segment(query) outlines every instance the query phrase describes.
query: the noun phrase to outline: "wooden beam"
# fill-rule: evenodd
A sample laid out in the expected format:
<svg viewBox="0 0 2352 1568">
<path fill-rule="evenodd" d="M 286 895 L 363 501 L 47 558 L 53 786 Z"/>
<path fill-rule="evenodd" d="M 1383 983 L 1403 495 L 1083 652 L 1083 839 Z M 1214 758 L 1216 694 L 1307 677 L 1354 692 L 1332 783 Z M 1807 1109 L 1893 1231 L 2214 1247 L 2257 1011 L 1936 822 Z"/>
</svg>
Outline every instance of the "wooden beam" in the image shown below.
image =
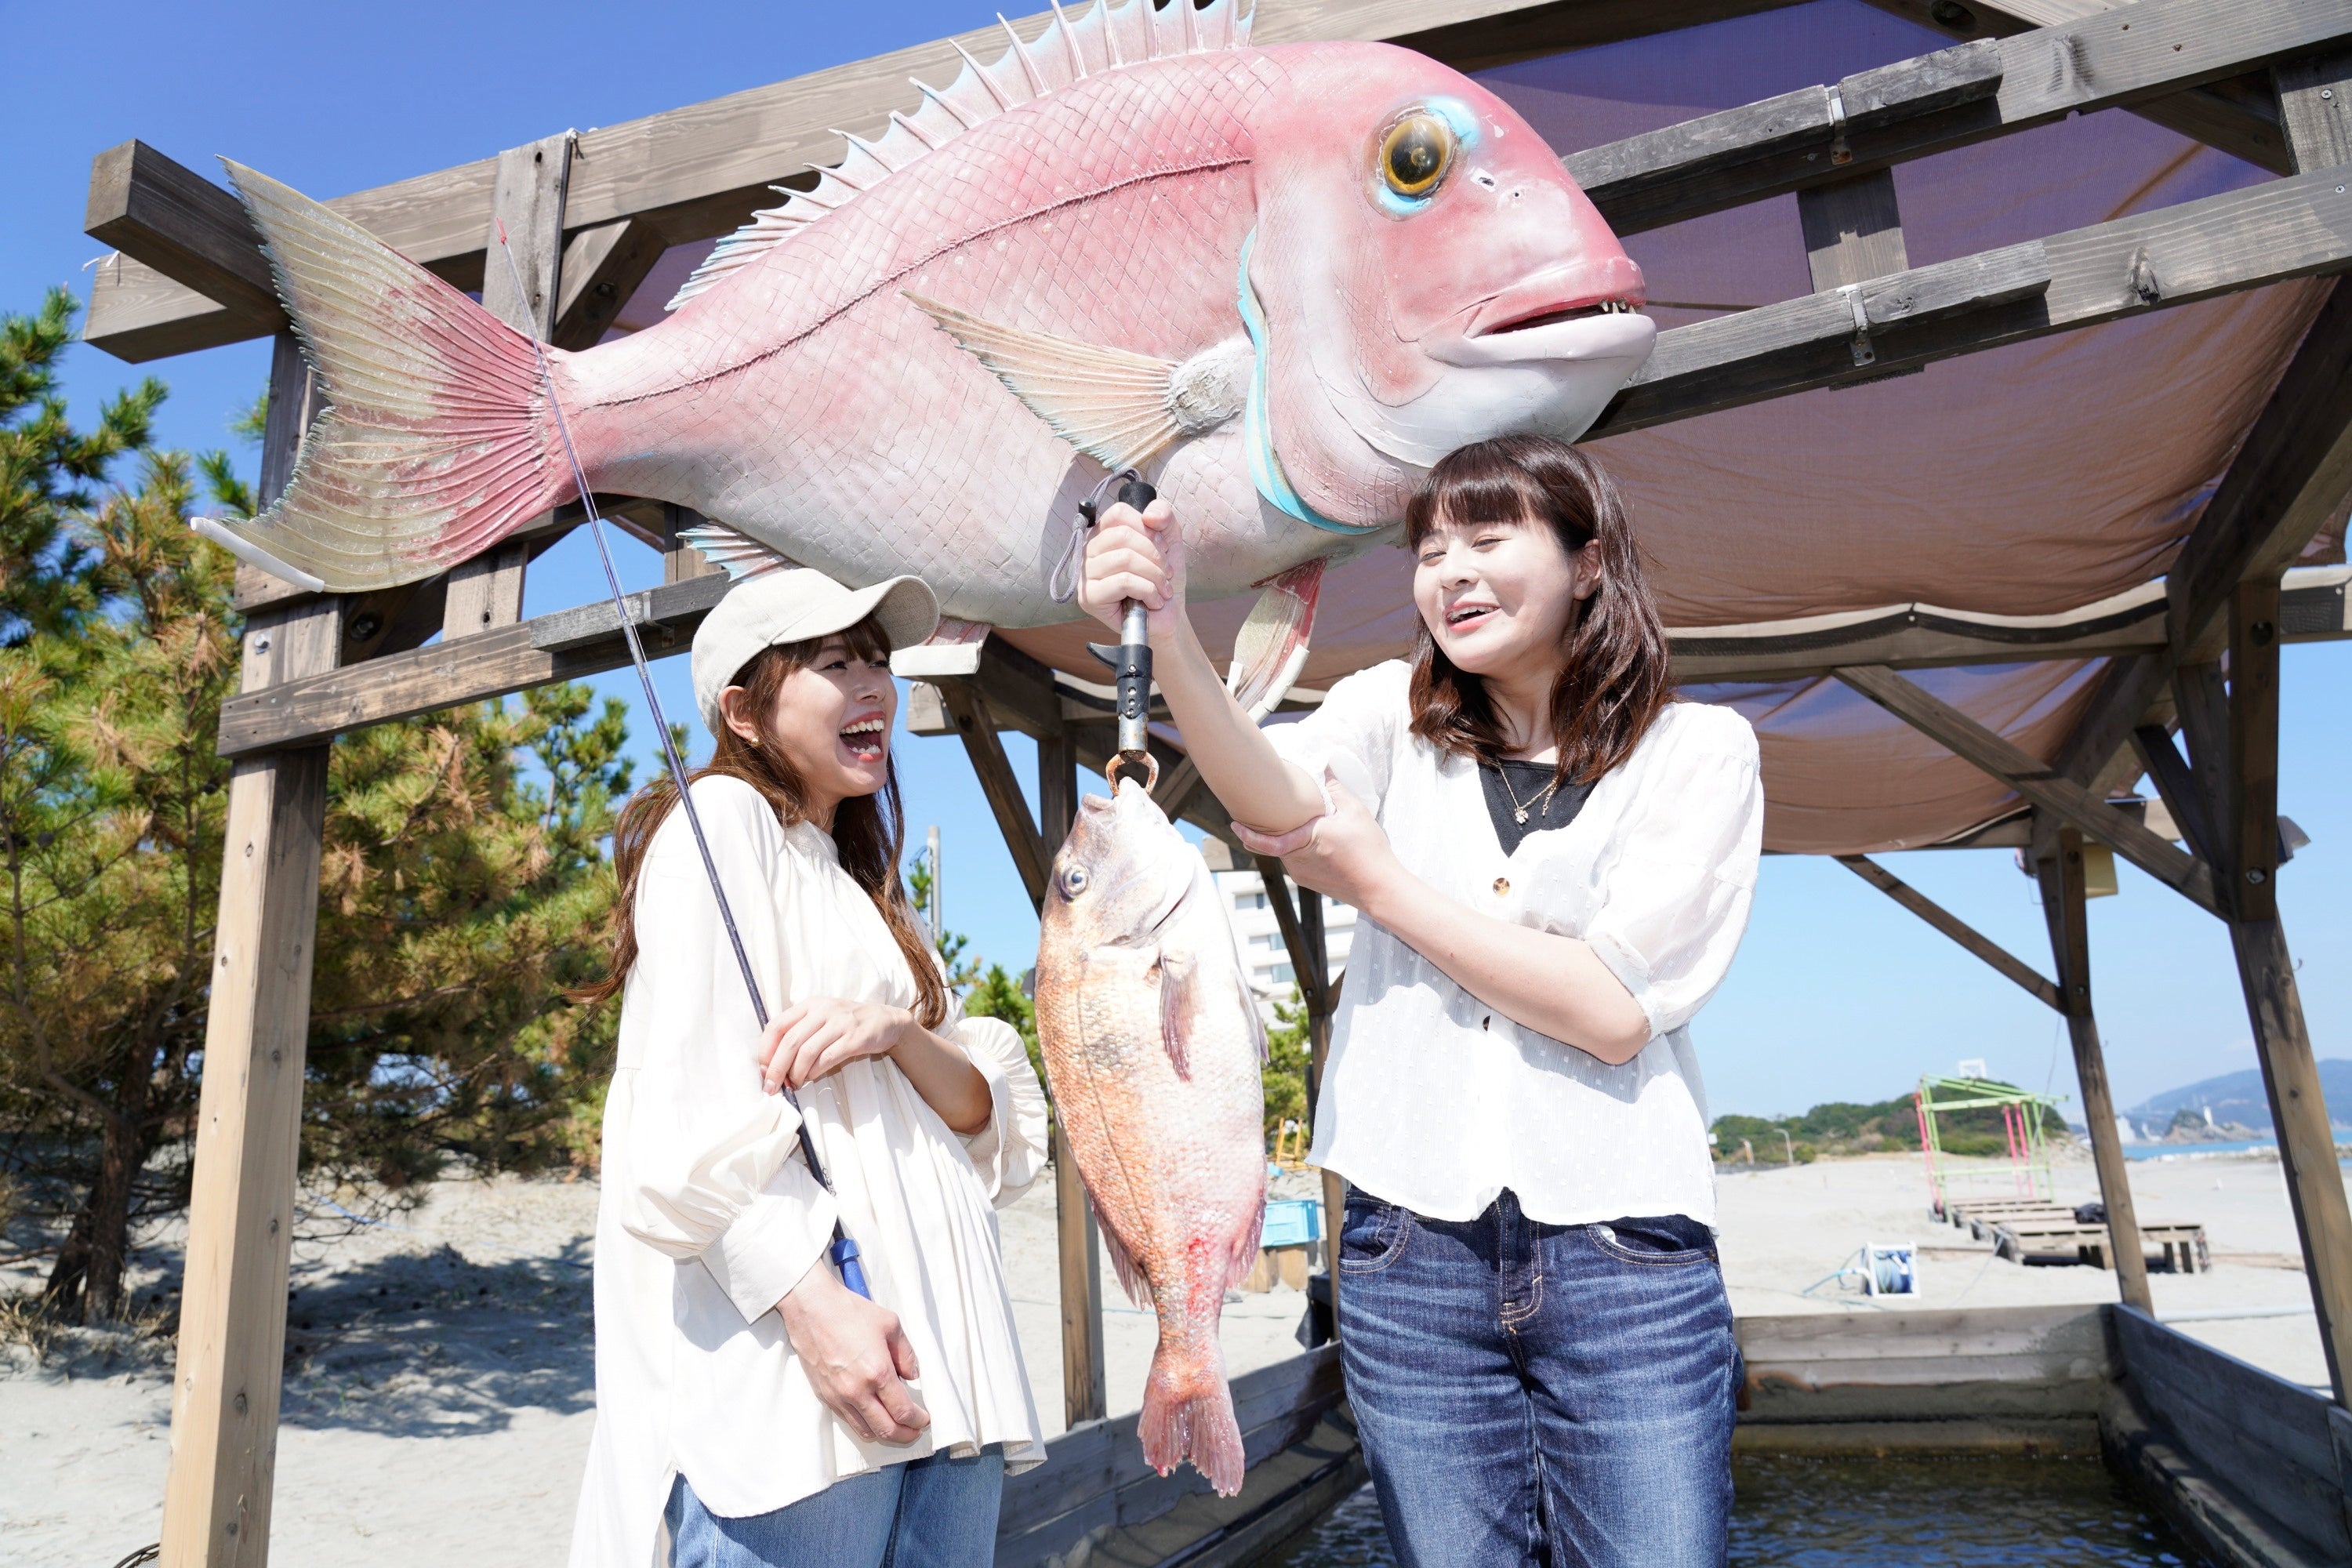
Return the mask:
<svg viewBox="0 0 2352 1568">
<path fill-rule="evenodd" d="M 2131 817 L 2090 796 L 2084 789 L 2003 737 L 1897 673 L 1883 667 L 1854 667 L 1838 672 L 1843 682 L 2009 786 L 2033 805 L 2109 847 L 2210 912 L 2219 909 L 2210 869 Z"/>
<path fill-rule="evenodd" d="M 1892 172 L 1882 168 L 1797 192 L 1800 222 L 1814 290 L 1821 293 L 1909 269 Z"/>
<path fill-rule="evenodd" d="M 988 59 L 1003 50 L 1003 31 L 990 26 L 579 134 L 567 221 L 576 230 L 639 218 L 671 245 L 723 236 L 774 200 L 772 186 L 810 184 L 815 170 L 837 164 L 848 153 L 842 130 L 879 137 L 894 110 L 912 112 L 921 101 L 909 79 L 945 84 L 961 68 L 958 46 Z M 1474 69 L 1530 42 L 1538 53 L 1611 41 L 1786 4 L 1788 0 L 1563 0 L 1528 15 L 1519 0 L 1259 0 L 1252 34 L 1260 44 L 1331 39 L 1398 40 Z M 330 200 L 326 205 L 461 289 L 480 289 L 487 272 L 480 215 L 490 203 L 497 159 L 488 158 Z M 128 250 L 94 280 L 84 338 L 132 363 L 249 339 L 275 329 L 131 257 Z M 1024 37 L 1054 26 L 1050 13 L 1015 20 Z M 1510 37 L 1476 30 L 1494 20 Z"/>
<path fill-rule="evenodd" d="M 1948 51 L 1852 76 L 1838 84 L 1851 162 L 1832 163 L 1831 88 L 1816 88 L 1570 157 L 1568 166 L 1624 233 L 2151 94 L 2221 71 L 2253 68 L 2346 37 L 2345 21 L 2321 0 L 2147 0 L 2128 34 L 2111 22 L 2080 21 L 1977 51 Z M 835 125 L 878 132 L 891 110 L 915 107 L 907 75 L 946 80 L 960 64 L 944 40 L 583 135 L 569 219 L 582 229 L 636 218 L 671 245 L 727 233 L 772 199 L 769 186 L 806 181 L 845 153 Z M 1402 41 L 1466 68 L 1578 47 L 1769 7 L 1748 0 L 1687 0 L 1670 5 L 1574 0 L 1532 8 L 1487 0 L 1337 4 L 1334 0 L 1265 0 L 1255 26 L 1260 42 L 1346 37 Z M 252 337 L 266 326 L 135 259 L 115 258 L 94 280 L 86 338 L 134 362 Z M 471 226 L 494 182 L 493 159 L 331 201 L 330 205 L 463 289 L 481 286 L 481 237 Z M 131 242 L 174 265 L 182 247 Z M 961 40 L 982 50 L 999 47 L 998 35 L 982 31 Z"/>
<path fill-rule="evenodd" d="M 2270 283 L 2352 267 L 2352 200 L 2334 175 L 2326 172 L 2273 182 L 1873 280 L 1853 293 L 1820 293 L 1662 332 L 1650 360 L 1587 433 L 1593 439 L 1685 418 Z M 1854 363 L 1857 300 L 1875 358 L 1871 369 Z"/>
<path fill-rule="evenodd" d="M 2291 171 L 2273 100 L 2256 71 L 2200 76 L 2197 84 L 2142 94 L 2124 107 L 2155 123 L 2276 174 Z M 1989 0 L 1955 5 L 1937 0 L 1869 0 L 1879 8 L 1960 39 L 1997 37 L 2005 42 L 2041 31 L 2080 26 L 2116 30 L 2124 21 L 2135 21 L 2134 32 L 2146 31 L 2146 23 L 2112 14 L 2126 8 L 2112 0 Z M 2061 58 L 2047 79 L 2056 85 L 2070 62 Z"/>
<path fill-rule="evenodd" d="M 2336 50 L 2279 62 L 2273 73 L 2282 122 L 2296 172 L 2310 172 L 2352 163 L 2352 100 L 2342 87 L 2352 75 L 2352 52 Z"/>
<path fill-rule="evenodd" d="M 2110 1249 L 2123 1301 L 2147 1311 L 2154 1310 L 2143 1246 L 2092 1001 L 2082 837 L 2069 827 L 2042 835 L 2048 854 L 2037 853 L 2035 863 L 2084 1107 L 2109 1231 Z"/>
<path fill-rule="evenodd" d="M 574 232 L 563 247 L 560 274 L 560 294 L 551 342 L 559 348 L 574 351 L 595 346 L 667 247 L 666 238 L 650 222 L 638 218 L 623 218 Z"/>
<path fill-rule="evenodd" d="M 1056 1175 L 1056 1221 L 1065 1426 L 1070 1428 L 1108 1415 L 1098 1226 L 1057 1114 L 1052 1137 Z M 1077 798 L 1076 759 L 1067 735 L 1060 732 L 1037 740 L 1037 787 L 1042 841 L 1049 849 L 1059 846 L 1066 837 L 1075 820 Z"/>
<path fill-rule="evenodd" d="M 268 1557 L 319 879 L 326 802 L 327 749 L 319 744 L 238 760 L 231 777 L 194 1154 L 161 1549 L 167 1568 L 263 1568 Z M 329 597 L 257 612 L 247 618 L 241 685 L 249 692 L 331 667 L 341 641 L 341 604 Z M 316 411 L 310 377 L 293 337 L 281 333 L 274 354 L 259 495 L 273 500 L 289 478 L 307 419 Z"/>
<path fill-rule="evenodd" d="M 2210 865 L 2226 865 L 2213 829 L 2205 797 L 2168 731 L 2152 723 L 2134 731 L 2133 744 L 2137 757 L 2191 854 Z"/>
<path fill-rule="evenodd" d="M 93 162 L 84 233 L 153 268 L 246 319 L 255 337 L 282 329 L 285 320 L 260 236 L 234 194 L 134 140 L 100 153 Z"/>
<path fill-rule="evenodd" d="M 1324 993 L 1326 971 L 1317 968 L 1298 907 L 1293 900 L 1290 884 L 1278 858 L 1252 854 L 1278 925 L 1302 1000 L 1310 1016 L 1326 1010 Z M 1320 896 L 1301 890 L 1307 899 Z"/>
<path fill-rule="evenodd" d="M 2047 1006 L 2063 1013 L 2066 1007 L 2055 985 L 2028 965 L 1865 856 L 1837 856 L 1834 859 L 1979 958 Z"/>
<path fill-rule="evenodd" d="M 1048 881 L 1053 853 L 1040 837 L 1015 773 L 1004 752 L 987 699 L 975 683 L 956 679 L 938 682 L 949 712 L 962 739 L 981 785 L 1034 908 L 1042 910 Z"/>
<path fill-rule="evenodd" d="M 2277 914 L 2274 886 L 2279 859 L 2277 756 L 2279 739 L 2280 655 L 2276 632 L 2278 596 L 2276 583 L 2256 580 L 2238 584 L 2231 605 L 2227 741 L 2229 791 L 2219 824 L 2231 911 L 2238 921 L 2273 921 Z"/>
<path fill-rule="evenodd" d="M 2279 921 L 2274 917 L 2230 921 L 2231 942 L 2271 1108 L 2281 1162 L 2296 1226 L 2335 1398 L 2338 1405 L 2347 1404 L 2347 1373 L 2352 1373 L 2352 1217 L 2291 955 Z"/>
</svg>

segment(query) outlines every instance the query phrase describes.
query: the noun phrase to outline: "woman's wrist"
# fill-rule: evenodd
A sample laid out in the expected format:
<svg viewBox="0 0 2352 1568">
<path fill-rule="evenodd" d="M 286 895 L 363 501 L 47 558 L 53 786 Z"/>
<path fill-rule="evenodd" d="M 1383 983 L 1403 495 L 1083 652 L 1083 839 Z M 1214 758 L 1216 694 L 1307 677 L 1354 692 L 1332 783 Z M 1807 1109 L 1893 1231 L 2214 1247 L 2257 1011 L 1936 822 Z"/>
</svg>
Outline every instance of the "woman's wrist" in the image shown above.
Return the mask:
<svg viewBox="0 0 2352 1568">
<path fill-rule="evenodd" d="M 912 1043 L 917 1035 L 924 1032 L 911 1008 L 891 1006 L 886 1009 L 892 1016 L 888 1032 L 890 1043 L 886 1054 L 896 1059 L 906 1047 Z"/>
</svg>

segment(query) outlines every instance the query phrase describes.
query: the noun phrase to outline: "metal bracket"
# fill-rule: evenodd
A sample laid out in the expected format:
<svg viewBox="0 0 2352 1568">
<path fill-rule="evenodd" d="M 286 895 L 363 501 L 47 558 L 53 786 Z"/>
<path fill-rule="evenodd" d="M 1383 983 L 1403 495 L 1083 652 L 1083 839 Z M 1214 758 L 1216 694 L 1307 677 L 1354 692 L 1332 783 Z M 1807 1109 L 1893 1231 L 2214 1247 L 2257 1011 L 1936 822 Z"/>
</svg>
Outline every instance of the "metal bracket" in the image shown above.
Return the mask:
<svg viewBox="0 0 2352 1568">
<path fill-rule="evenodd" d="M 1832 135 L 1830 160 L 1832 165 L 1842 166 L 1852 162 L 1854 157 L 1846 137 L 1847 118 L 1840 86 L 1826 87 L 1828 114 Z"/>
<path fill-rule="evenodd" d="M 1853 365 L 1859 367 L 1874 363 L 1875 353 L 1869 335 L 1870 324 L 1858 284 L 1843 285 L 1837 291 L 1850 306 L 1854 332 L 1851 346 Z"/>
</svg>

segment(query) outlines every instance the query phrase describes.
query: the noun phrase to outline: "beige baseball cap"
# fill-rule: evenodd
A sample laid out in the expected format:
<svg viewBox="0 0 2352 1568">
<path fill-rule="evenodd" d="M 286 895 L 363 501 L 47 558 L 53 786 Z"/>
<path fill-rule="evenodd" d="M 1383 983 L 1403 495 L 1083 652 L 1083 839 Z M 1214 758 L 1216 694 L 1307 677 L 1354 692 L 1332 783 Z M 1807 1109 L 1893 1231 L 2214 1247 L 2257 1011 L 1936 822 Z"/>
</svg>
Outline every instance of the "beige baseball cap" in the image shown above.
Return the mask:
<svg viewBox="0 0 2352 1568">
<path fill-rule="evenodd" d="M 762 573 L 736 584 L 703 621 L 692 642 L 691 670 L 695 699 L 708 726 L 715 733 L 722 724 L 719 695 L 752 658 L 768 647 L 820 637 L 848 629 L 873 615 L 894 650 L 918 646 L 932 636 L 940 616 L 936 596 L 921 578 L 899 575 L 863 589 L 851 590 L 814 568 L 787 568 Z"/>
</svg>

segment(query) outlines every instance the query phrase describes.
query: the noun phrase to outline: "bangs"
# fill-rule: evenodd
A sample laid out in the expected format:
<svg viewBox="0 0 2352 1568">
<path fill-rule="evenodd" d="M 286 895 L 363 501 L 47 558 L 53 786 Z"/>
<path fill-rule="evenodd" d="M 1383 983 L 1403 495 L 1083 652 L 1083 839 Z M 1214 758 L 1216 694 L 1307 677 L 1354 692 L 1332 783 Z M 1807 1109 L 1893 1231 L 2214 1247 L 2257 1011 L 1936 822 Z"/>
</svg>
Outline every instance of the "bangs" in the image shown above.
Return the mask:
<svg viewBox="0 0 2352 1568">
<path fill-rule="evenodd" d="M 1554 500 L 1541 482 L 1496 441 L 1468 446 L 1446 456 L 1433 468 L 1408 501 L 1405 521 L 1406 548 L 1415 551 L 1437 528 L 1542 523 L 1554 510 Z"/>
</svg>

